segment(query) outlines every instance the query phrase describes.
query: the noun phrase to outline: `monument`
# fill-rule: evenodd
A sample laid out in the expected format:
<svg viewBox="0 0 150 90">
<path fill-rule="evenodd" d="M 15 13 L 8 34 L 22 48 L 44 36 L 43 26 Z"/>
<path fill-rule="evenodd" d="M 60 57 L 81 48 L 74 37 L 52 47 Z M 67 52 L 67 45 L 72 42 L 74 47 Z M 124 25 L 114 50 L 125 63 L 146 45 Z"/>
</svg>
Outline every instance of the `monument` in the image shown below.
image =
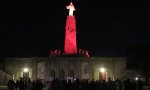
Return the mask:
<svg viewBox="0 0 150 90">
<path fill-rule="evenodd" d="M 76 26 L 75 15 L 74 17 L 73 13 L 75 10 L 73 3 L 69 3 L 71 4 L 68 6 L 67 5 L 67 9 L 69 9 L 69 16 L 67 16 L 66 25 L 65 30 L 66 28 L 65 38 L 64 53 L 67 54 L 77 54 L 77 50 L 76 37 Z"/>
<path fill-rule="evenodd" d="M 73 14 L 74 11 L 76 10 L 72 2 L 67 6 L 66 7 L 69 11 L 69 15 L 68 15 L 66 20 L 65 35 L 65 39 L 64 48 L 64 52 L 60 52 L 62 51 L 59 49 L 52 50 L 50 53 L 50 56 L 62 56 L 66 55 L 69 56 L 67 55 L 72 56 L 72 55 L 77 56 L 84 56 L 88 58 L 89 58 L 89 54 L 87 50 L 79 49 L 77 48 L 76 35 L 76 20 L 74 15 Z"/>
<path fill-rule="evenodd" d="M 50 54 L 50 57 L 22 57 L 10 58 L 8 57 L 4 58 L 4 65 L 0 68 L 4 68 L 5 69 L 0 69 L 0 81 L 1 79 L 0 85 L 3 84 L 3 85 L 8 83 L 7 82 L 10 78 L 14 78 L 15 81 L 21 77 L 27 76 L 24 78 L 30 78 L 33 80 L 40 79 L 44 82 L 50 81 L 54 78 L 57 78 L 65 80 L 70 79 L 74 79 L 78 78 L 83 79 L 87 79 L 92 80 L 93 78 L 96 80 L 100 80 L 104 79 L 105 81 L 109 77 L 113 78 L 113 80 L 117 79 L 123 79 L 127 76 L 129 76 L 127 71 L 126 70 L 126 58 L 124 57 L 106 57 L 98 56 L 94 57 L 90 56 L 90 58 L 87 50 L 82 50 L 84 49 L 77 48 L 76 35 L 76 22 L 75 17 L 72 13 L 76 10 L 72 2 L 66 7 L 69 11 L 69 15 L 67 17 L 66 21 L 64 46 L 64 50 L 58 49 L 52 50 Z M 134 75 L 129 72 L 130 75 L 134 76 Z M 84 57 L 88 57 L 88 59 L 86 58 Z"/>
</svg>

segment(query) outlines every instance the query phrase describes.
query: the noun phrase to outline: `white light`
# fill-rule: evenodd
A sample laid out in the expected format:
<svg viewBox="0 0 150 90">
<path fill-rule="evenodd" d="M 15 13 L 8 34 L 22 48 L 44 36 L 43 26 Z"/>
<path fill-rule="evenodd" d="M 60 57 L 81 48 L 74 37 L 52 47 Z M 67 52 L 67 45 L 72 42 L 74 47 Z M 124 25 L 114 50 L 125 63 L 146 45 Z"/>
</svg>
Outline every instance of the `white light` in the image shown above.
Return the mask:
<svg viewBox="0 0 150 90">
<path fill-rule="evenodd" d="M 105 72 L 105 68 L 100 68 L 100 72 Z"/>
<path fill-rule="evenodd" d="M 24 68 L 24 72 L 28 72 L 28 68 Z"/>
<path fill-rule="evenodd" d="M 135 79 L 136 81 L 140 79 L 138 78 L 137 76 Z"/>
</svg>

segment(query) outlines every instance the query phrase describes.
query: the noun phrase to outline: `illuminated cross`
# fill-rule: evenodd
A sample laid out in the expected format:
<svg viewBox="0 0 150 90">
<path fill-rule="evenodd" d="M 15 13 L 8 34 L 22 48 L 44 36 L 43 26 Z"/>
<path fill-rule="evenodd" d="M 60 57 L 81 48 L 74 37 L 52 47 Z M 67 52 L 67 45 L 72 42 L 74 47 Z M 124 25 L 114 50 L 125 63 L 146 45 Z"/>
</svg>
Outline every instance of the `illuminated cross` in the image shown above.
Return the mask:
<svg viewBox="0 0 150 90">
<path fill-rule="evenodd" d="M 73 11 L 75 11 L 75 9 L 73 3 L 71 2 L 69 6 L 65 6 L 67 7 L 68 10 L 69 8 L 69 16 L 73 16 Z"/>
</svg>

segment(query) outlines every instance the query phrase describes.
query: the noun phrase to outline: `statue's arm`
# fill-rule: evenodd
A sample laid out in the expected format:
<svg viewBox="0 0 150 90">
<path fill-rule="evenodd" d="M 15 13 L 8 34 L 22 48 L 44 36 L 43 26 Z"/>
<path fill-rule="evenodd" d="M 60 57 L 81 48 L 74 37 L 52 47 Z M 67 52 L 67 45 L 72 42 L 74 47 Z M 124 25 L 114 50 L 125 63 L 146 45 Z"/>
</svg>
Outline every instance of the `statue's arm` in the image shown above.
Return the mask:
<svg viewBox="0 0 150 90">
<path fill-rule="evenodd" d="M 69 6 L 66 6 L 67 9 L 69 9 Z"/>
</svg>

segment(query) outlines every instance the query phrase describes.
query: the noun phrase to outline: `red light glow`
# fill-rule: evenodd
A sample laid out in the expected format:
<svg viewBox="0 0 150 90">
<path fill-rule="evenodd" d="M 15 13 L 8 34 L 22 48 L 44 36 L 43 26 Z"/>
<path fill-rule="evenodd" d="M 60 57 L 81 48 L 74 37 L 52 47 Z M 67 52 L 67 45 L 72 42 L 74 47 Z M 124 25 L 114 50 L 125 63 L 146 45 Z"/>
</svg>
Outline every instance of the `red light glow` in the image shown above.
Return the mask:
<svg viewBox="0 0 150 90">
<path fill-rule="evenodd" d="M 65 39 L 64 48 L 64 52 L 60 52 L 62 51 L 59 49 L 51 50 L 50 55 L 51 56 L 56 56 L 71 55 L 75 55 L 84 56 L 88 58 L 90 57 L 88 52 L 87 50 L 79 49 L 77 50 L 76 34 L 76 23 L 75 16 L 73 16 L 73 12 L 75 11 L 75 7 L 74 7 L 73 3 L 70 3 L 70 5 L 65 7 L 67 7 L 68 10 L 69 8 L 69 15 L 67 17 L 65 31 L 66 29 L 65 34 Z"/>
<path fill-rule="evenodd" d="M 69 16 L 67 17 L 66 26 L 66 30 L 65 39 L 65 43 L 64 50 L 65 54 L 77 54 L 77 50 L 76 37 L 76 24 L 75 17 L 73 16 Z"/>
</svg>

